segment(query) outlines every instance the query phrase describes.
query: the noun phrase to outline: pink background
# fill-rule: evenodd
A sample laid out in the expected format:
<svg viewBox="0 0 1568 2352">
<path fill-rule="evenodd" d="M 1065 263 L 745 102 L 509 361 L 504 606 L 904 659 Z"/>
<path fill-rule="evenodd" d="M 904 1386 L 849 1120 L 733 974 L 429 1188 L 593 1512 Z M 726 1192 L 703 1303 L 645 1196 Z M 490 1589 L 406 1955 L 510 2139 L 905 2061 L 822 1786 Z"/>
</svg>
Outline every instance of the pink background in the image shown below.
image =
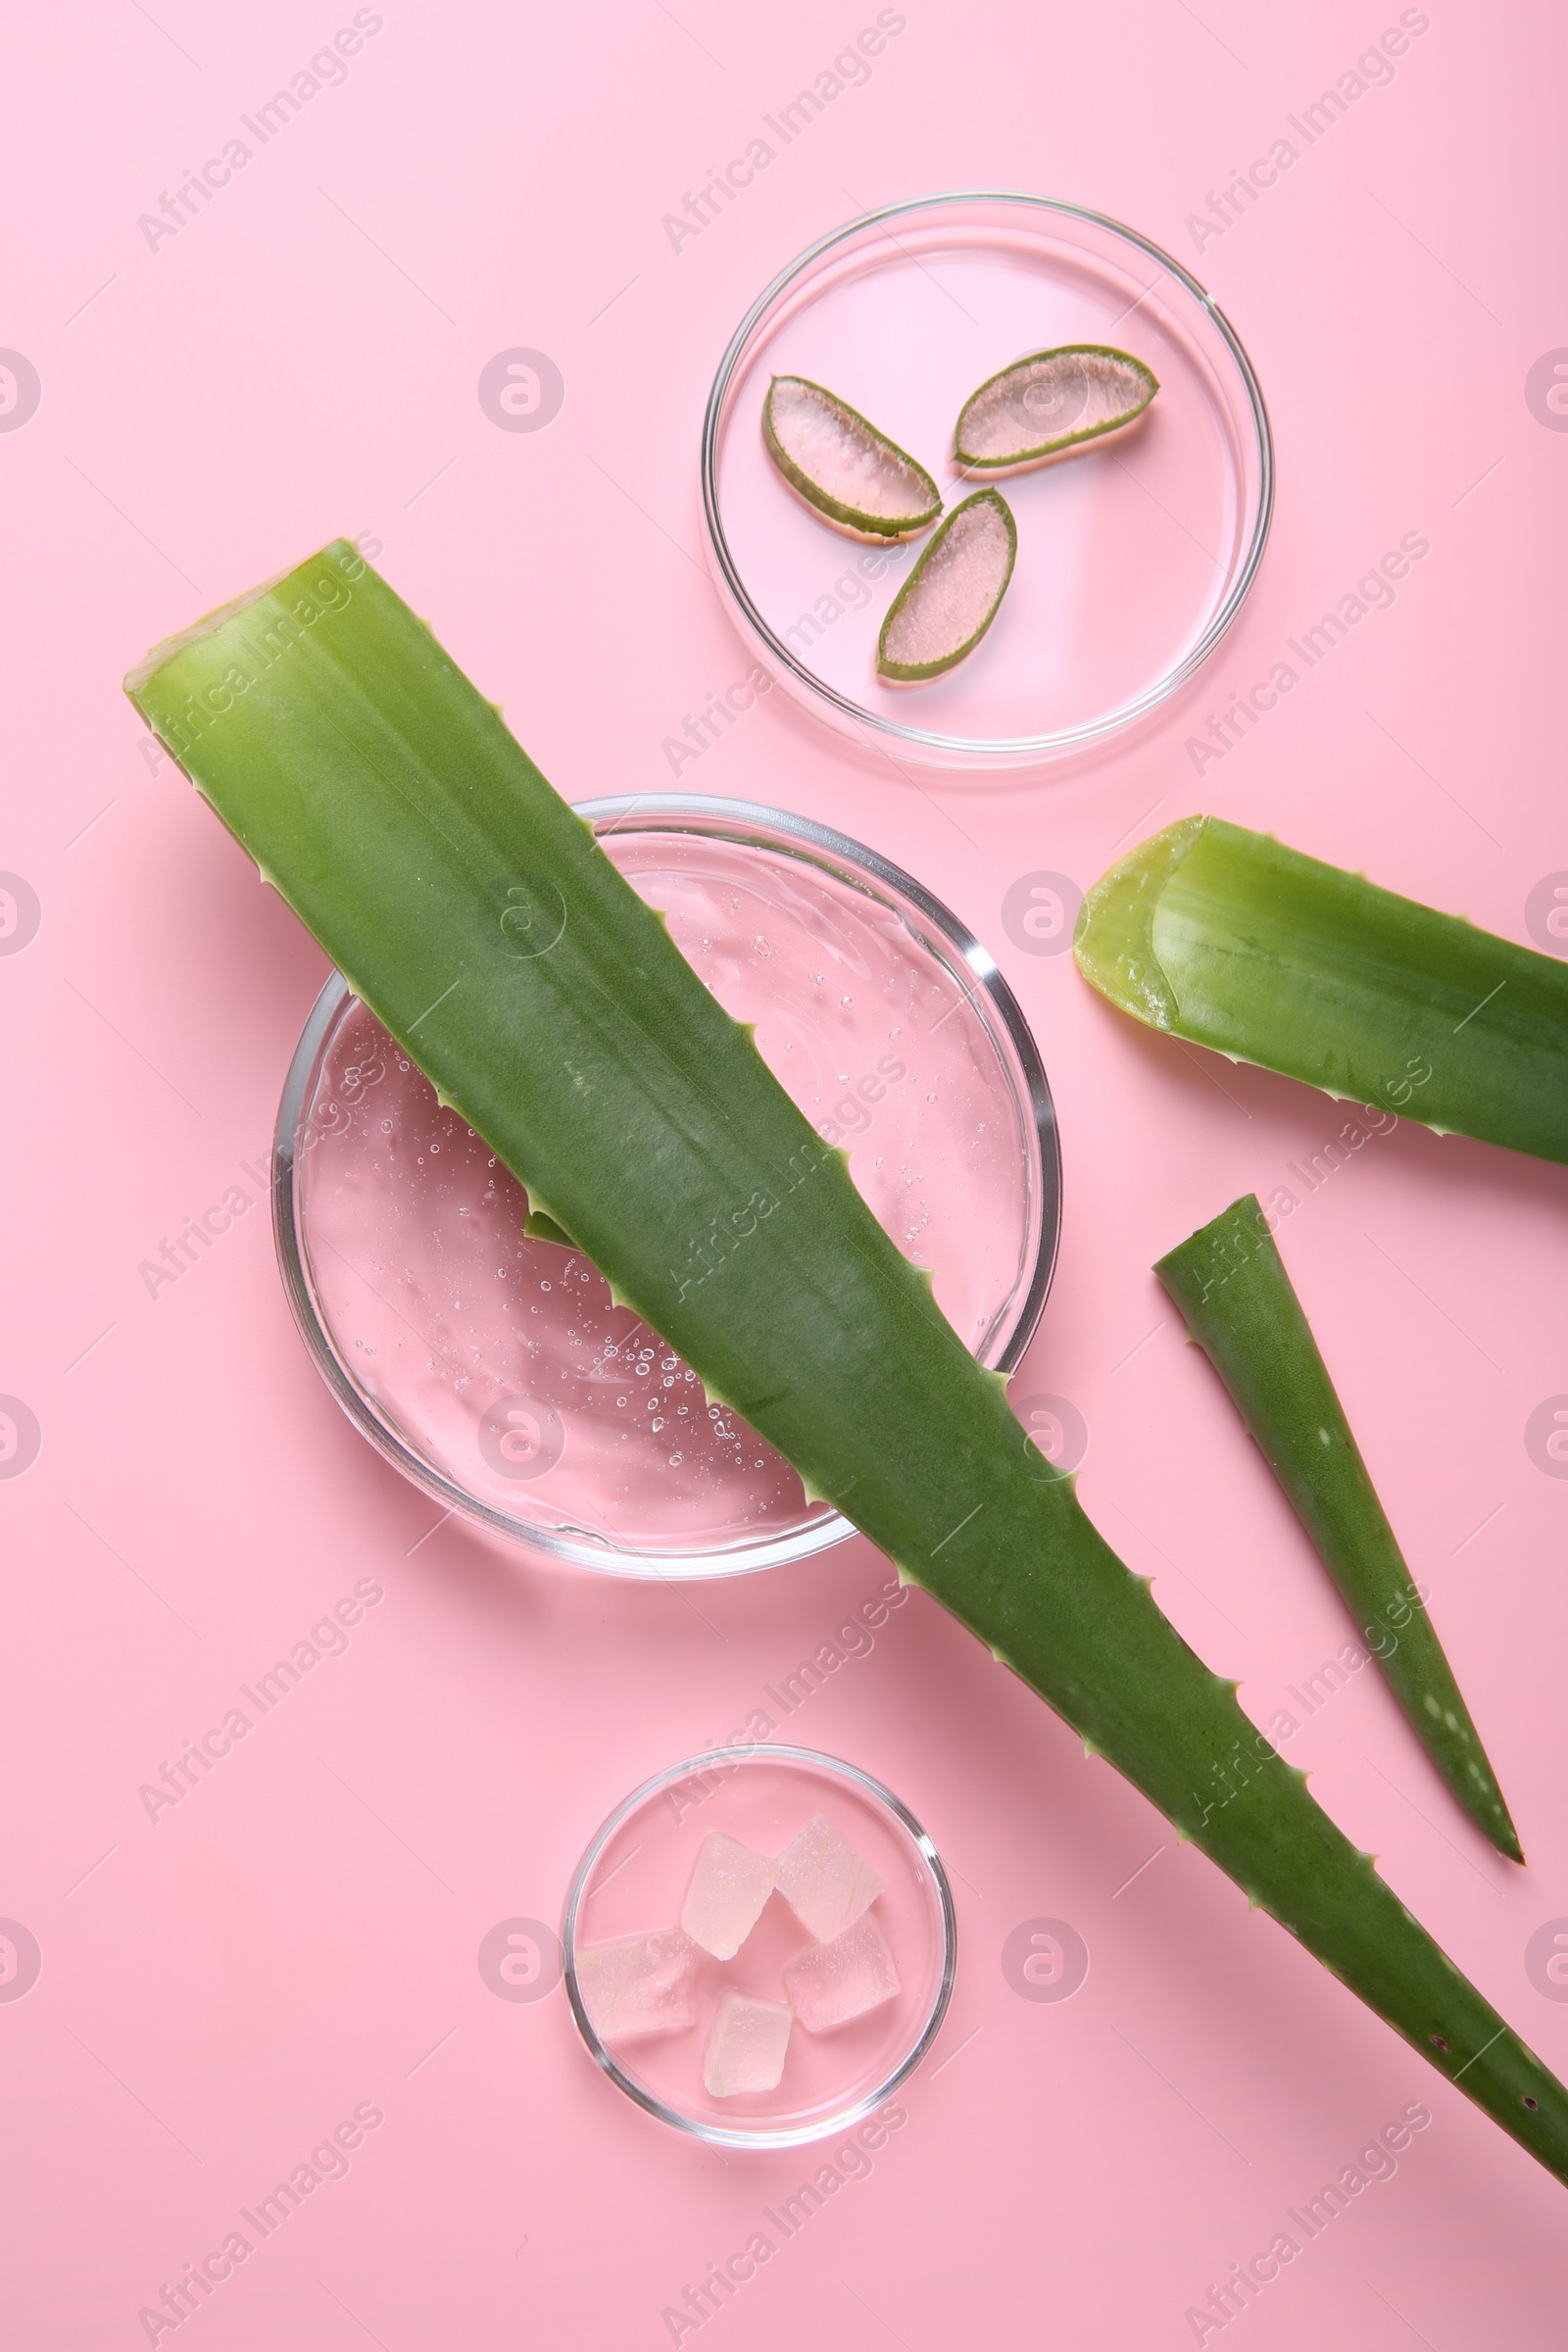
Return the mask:
<svg viewBox="0 0 1568 2352">
<path fill-rule="evenodd" d="M 553 1918 L 585 1838 L 632 1783 L 732 1726 L 886 1574 L 867 1545 L 696 1595 L 555 1578 L 486 1549 L 380 1464 L 331 1405 L 290 1326 L 261 1204 L 155 1301 L 137 1266 L 258 1163 L 321 957 L 168 764 L 152 774 L 119 676 L 151 641 L 339 532 L 361 533 L 570 797 L 667 785 L 663 737 L 748 667 L 700 564 L 694 459 L 703 393 L 731 325 L 772 270 L 853 211 L 943 185 L 1012 184 L 1101 207 L 1173 248 L 1217 291 L 1259 368 L 1279 439 L 1279 514 L 1257 591 L 1209 671 L 1150 736 L 1066 776 L 912 790 L 767 699 L 681 781 L 820 814 L 926 877 L 996 950 L 1040 1037 L 1063 1122 L 1067 1206 L 1060 1274 L 1020 1385 L 1071 1398 L 1092 1432 L 1082 1495 L 1180 1627 L 1263 1720 L 1348 1637 L 1345 1612 L 1147 1268 L 1243 1188 L 1271 1189 L 1339 1124 L 1324 1099 L 1134 1033 L 1055 959 L 1024 955 L 1002 932 L 1004 892 L 1037 867 L 1092 881 L 1119 842 L 1206 807 L 1524 939 L 1527 894 L 1567 862 L 1559 772 L 1563 442 L 1526 405 L 1526 372 L 1568 338 L 1561 294 L 1560 19 L 1434 3 L 1429 32 L 1200 260 L 1186 219 L 1398 18 L 1396 7 L 1140 0 L 1112 11 L 913 0 L 883 56 L 722 217 L 675 252 L 661 220 L 876 16 L 847 0 L 541 10 L 386 0 L 383 30 L 192 222 L 150 252 L 137 220 L 321 47 L 349 6 L 99 5 L 11 12 L 4 194 L 10 263 L 1 339 L 39 370 L 42 405 L 0 448 L 8 694 L 0 863 L 37 891 L 43 927 L 0 967 L 9 1102 L 2 1388 L 37 1413 L 43 1450 L 0 1494 L 5 1549 L 4 1912 L 38 1938 L 43 1974 L 0 2018 L 16 2340 L 74 2350 L 147 2341 L 137 2314 L 362 2103 L 385 2122 L 189 2322 L 210 2351 L 668 2343 L 663 2313 L 822 2157 L 721 2158 L 639 2115 L 591 2070 L 563 2002 L 498 1999 L 475 1957 L 500 1921 Z M 1559 2344 L 1564 2192 L 1328 1979 L 929 1601 L 917 1594 L 789 1727 L 886 1778 L 928 1824 L 956 1876 L 962 1956 L 949 2024 L 887 2143 L 698 2335 L 733 2346 L 1191 2343 L 1187 2312 L 1412 2100 L 1433 2124 L 1247 2312 L 1254 2347 Z M 1291 1744 L 1324 1802 L 1547 2060 L 1568 2072 L 1568 2013 L 1526 1975 L 1528 1938 L 1568 1909 L 1562 1485 L 1526 1453 L 1526 1417 L 1568 1384 L 1561 1172 L 1403 1127 L 1360 1151 L 1283 1228 L 1283 1246 L 1519 1820 L 1532 1867 L 1513 1872 L 1458 1817 L 1371 1670 L 1355 1676 Z M 1184 740 L 1410 530 L 1432 555 L 1247 742 L 1198 779 Z M 156 1825 L 137 1790 L 363 1578 L 385 1589 L 352 1640 Z M 480 369 L 514 345 L 551 354 L 567 393 L 546 431 L 498 431 L 475 398 Z M 1041 1916 L 1072 1924 L 1092 1966 L 1068 2002 L 1020 1999 L 1001 1966 L 1006 1936 Z"/>
</svg>

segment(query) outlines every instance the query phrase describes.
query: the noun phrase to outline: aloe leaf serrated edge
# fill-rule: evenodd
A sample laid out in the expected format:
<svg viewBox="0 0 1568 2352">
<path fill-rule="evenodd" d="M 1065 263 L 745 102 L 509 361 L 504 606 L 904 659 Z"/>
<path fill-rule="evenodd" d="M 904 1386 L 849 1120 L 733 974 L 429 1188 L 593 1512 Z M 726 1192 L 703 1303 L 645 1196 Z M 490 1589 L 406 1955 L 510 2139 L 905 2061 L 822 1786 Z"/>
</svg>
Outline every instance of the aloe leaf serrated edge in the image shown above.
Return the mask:
<svg viewBox="0 0 1568 2352">
<path fill-rule="evenodd" d="M 1269 1912 L 1556 2176 L 1568 2180 L 1568 2094 L 1452 1965 L 1244 1714 L 1229 1684 L 1199 1661 L 1025 1437 L 996 1377 L 980 1369 L 822 1143 L 622 877 L 428 632 L 346 542 L 156 651 L 125 682 L 140 712 L 386 1026 L 639 1314 L 696 1368 L 713 1396 L 749 1420 L 914 1581 L 937 1597 Z"/>
<path fill-rule="evenodd" d="M 1189 1335 L 1208 1356 L 1355 1617 L 1357 1627 L 1412 1725 L 1460 1804 L 1501 1853 L 1519 1864 L 1524 1860 L 1517 1834 L 1463 1697 L 1366 1468 L 1310 1327 L 1256 1197 L 1248 1194 L 1157 1262 L 1154 1270 L 1183 1316 Z"/>
</svg>

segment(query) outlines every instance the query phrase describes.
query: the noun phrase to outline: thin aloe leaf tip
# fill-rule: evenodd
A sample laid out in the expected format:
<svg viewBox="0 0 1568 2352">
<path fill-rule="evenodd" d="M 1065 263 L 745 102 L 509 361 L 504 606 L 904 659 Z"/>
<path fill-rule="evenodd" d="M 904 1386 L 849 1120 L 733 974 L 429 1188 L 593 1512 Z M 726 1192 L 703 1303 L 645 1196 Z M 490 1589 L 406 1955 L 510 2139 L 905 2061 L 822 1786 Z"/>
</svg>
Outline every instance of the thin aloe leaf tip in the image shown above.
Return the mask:
<svg viewBox="0 0 1568 2352">
<path fill-rule="evenodd" d="M 1255 1196 L 1248 1194 L 1159 1260 L 1154 1270 L 1184 1318 L 1189 1335 L 1206 1353 L 1351 1611 L 1358 1634 L 1456 1800 L 1501 1854 L 1521 1865 L 1525 1856 L 1498 1783 L 1429 1614 L 1431 1593 L 1412 1576 L 1361 1455 L 1310 1324 L 1290 1278 L 1268 1218 Z M 1282 1708 L 1268 1726 L 1274 1735 L 1290 1739 L 1300 1725 Z"/>
</svg>

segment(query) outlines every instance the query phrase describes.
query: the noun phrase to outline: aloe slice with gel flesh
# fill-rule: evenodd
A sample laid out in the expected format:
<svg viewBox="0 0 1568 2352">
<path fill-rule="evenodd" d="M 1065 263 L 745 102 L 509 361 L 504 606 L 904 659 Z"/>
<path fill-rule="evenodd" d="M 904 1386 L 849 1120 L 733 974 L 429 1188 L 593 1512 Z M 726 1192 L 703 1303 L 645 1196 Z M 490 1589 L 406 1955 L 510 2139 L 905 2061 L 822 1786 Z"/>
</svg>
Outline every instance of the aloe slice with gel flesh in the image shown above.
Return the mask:
<svg viewBox="0 0 1568 2352">
<path fill-rule="evenodd" d="M 1249 1194 L 1158 1261 L 1154 1270 L 1183 1316 L 1189 1335 L 1207 1354 L 1350 1609 L 1361 1637 L 1457 1800 L 1501 1853 L 1522 1864 L 1520 1842 L 1472 1719 L 1356 1445 L 1313 1334 L 1257 1199 Z"/>
<path fill-rule="evenodd" d="M 1031 469 L 1074 454 L 1078 449 L 1127 431 L 1139 421 L 1159 390 L 1158 381 L 1141 361 L 1110 347 L 1078 346 L 1044 351 L 1019 360 L 987 380 L 965 403 L 955 431 L 955 460 L 961 471 L 993 478 Z"/>
<path fill-rule="evenodd" d="M 930 474 L 849 405 L 821 386 L 796 376 L 774 376 L 763 407 L 763 441 L 778 470 L 790 487 L 828 522 L 852 536 L 872 542 L 906 539 L 927 530 L 941 511 L 943 497 Z"/>
<path fill-rule="evenodd" d="M 880 633 L 876 672 L 886 681 L 903 684 L 921 683 L 948 672 L 974 650 L 994 621 L 1011 576 L 1016 554 L 1016 533 L 1012 515 L 1001 494 L 987 489 L 964 500 L 945 519 L 895 597 Z"/>
<path fill-rule="evenodd" d="M 125 683 L 141 713 L 377 1016 L 634 1310 L 696 1367 L 710 1391 L 784 1451 L 807 1481 L 951 1610 L 1303 1943 L 1559 2178 L 1568 2179 L 1568 2094 L 1451 1965 L 1286 1764 L 1108 1547 L 1007 1408 L 1003 1379 L 980 1368 L 855 1189 L 844 1157 L 821 1141 L 644 905 L 426 628 L 342 541 L 156 650 Z"/>
<path fill-rule="evenodd" d="M 1335 1098 L 1386 1105 L 1422 1124 L 1568 1163 L 1568 963 L 1515 945 L 1256 833 L 1200 815 L 1176 824 L 1132 851 L 1092 887 L 1079 913 L 1073 951 L 1083 975 L 1121 1008 L 1152 1027 L 1318 1087 Z"/>
</svg>

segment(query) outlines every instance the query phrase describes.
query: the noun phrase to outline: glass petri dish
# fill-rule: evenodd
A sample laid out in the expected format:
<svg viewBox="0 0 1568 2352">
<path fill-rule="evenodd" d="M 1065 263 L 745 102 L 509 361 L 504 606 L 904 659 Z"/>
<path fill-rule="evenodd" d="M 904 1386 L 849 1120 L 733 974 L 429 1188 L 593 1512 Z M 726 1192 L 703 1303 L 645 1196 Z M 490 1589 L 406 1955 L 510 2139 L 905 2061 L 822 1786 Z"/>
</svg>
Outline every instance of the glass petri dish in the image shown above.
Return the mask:
<svg viewBox="0 0 1568 2352">
<path fill-rule="evenodd" d="M 949 1882 L 931 1840 L 896 1795 L 856 1766 L 812 1751 L 760 1743 L 716 1748 L 673 1766 L 633 1792 L 602 1827 L 577 1866 L 562 1928 L 564 1979 L 573 2015 L 591 2056 L 628 2096 L 665 2123 L 720 2145 L 776 2149 L 846 2132 L 890 2096 L 919 2063 L 937 2035 L 951 1996 L 956 1954 L 956 1925 Z M 690 1996 L 692 2023 L 645 2039 L 604 2039 L 591 2020 L 579 1964 L 586 1947 L 674 1925 L 702 1845 L 711 1830 L 774 1856 L 820 1813 L 883 1883 L 871 1909 L 894 1960 L 900 1987 L 894 1998 L 828 2032 L 810 2034 L 793 2023 L 777 2088 L 720 2098 L 705 2089 L 702 2054 L 714 2012 L 726 1988 L 782 2005 L 784 1967 L 815 1940 L 775 1888 L 735 1958 L 723 1963 L 702 1955 Z"/>
<path fill-rule="evenodd" d="M 1238 613 L 1260 561 L 1273 504 L 1273 454 L 1267 415 L 1254 370 L 1226 316 L 1181 263 L 1134 230 L 1083 208 L 1025 194 L 973 192 L 929 196 L 865 215 L 817 242 L 767 285 L 740 323 L 717 368 L 703 426 L 701 479 L 710 565 L 742 638 L 799 704 L 860 746 L 907 761 L 967 770 L 1036 766 L 1089 749 L 1149 714 L 1205 661 Z M 951 455 L 960 406 L 983 381 L 1031 351 L 1081 342 L 1126 349 L 1152 368 L 1162 388 L 1134 433 L 999 485 L 1018 525 L 1017 562 L 1004 605 L 983 643 L 951 673 L 913 688 L 881 683 L 873 672 L 881 619 L 925 541 L 891 549 L 863 545 L 834 530 L 788 491 L 764 450 L 760 420 L 770 375 L 796 373 L 827 386 L 933 471 L 948 505 L 982 484 L 958 476 Z"/>
<path fill-rule="evenodd" d="M 622 1306 L 586 1256 L 525 1232 L 526 1194 L 334 973 L 308 1019 L 285 1083 L 273 1145 L 273 1222 L 287 1294 L 315 1361 L 348 1416 L 390 1461 L 440 1503 L 566 1565 L 624 1576 L 711 1577 L 765 1568 L 820 1550 L 851 1531 L 827 1505 L 808 1502 L 797 1472 L 739 1419 L 710 1405 L 697 1376 Z M 1050 1089 L 1024 1019 L 989 955 L 927 891 L 874 853 L 806 819 L 737 802 L 667 794 L 580 804 L 620 871 L 665 914 L 677 944 L 734 1017 L 755 1022 L 758 1047 L 804 1112 L 849 1158 L 860 1190 L 906 1253 L 933 1270 L 936 1299 L 982 1362 L 1009 1371 L 1031 1338 L 1051 1280 L 1060 1220 L 1059 1162 Z"/>
</svg>

